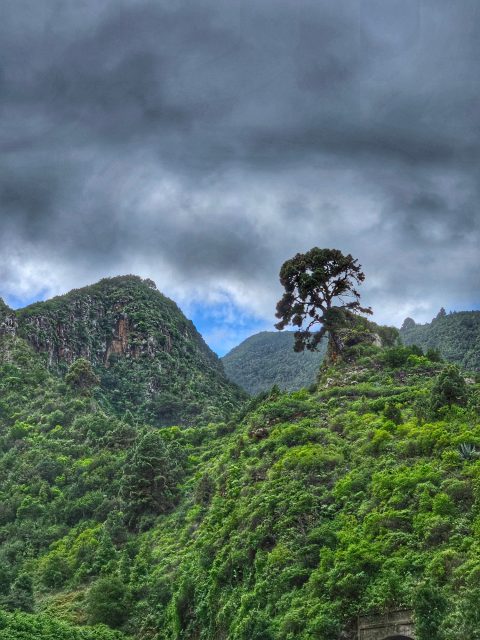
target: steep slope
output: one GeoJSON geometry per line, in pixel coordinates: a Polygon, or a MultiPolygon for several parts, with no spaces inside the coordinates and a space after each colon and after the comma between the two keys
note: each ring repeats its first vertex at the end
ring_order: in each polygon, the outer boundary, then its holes
{"type": "Polygon", "coordinates": [[[432,322],[424,324],[416,324],[410,317],[405,320],[400,331],[403,342],[408,345],[416,344],[425,350],[432,349],[438,349],[443,357],[447,360],[469,369],[480,370],[480,311],[460,312],[454,312],[447,315],[443,308],[432,322]]]}
{"type": "MultiPolygon", "coordinates": [[[[30,614],[43,599],[44,584],[60,587],[64,574],[84,562],[91,563],[98,541],[99,527],[115,504],[125,450],[135,437],[135,428],[106,413],[102,406],[109,406],[87,394],[80,394],[66,385],[62,379],[48,371],[44,354],[37,354],[21,337],[9,335],[0,337],[0,610],[0,638],[43,640],[120,640],[120,635],[105,628],[79,629],[55,621],[50,615],[38,616],[30,614]],[[34,567],[39,557],[69,531],[83,532],[83,540],[72,550],[70,565],[50,564],[46,571],[47,578],[38,580],[34,567]],[[15,611],[8,615],[5,610],[15,611]]],[[[69,623],[88,622],[86,613],[70,616],[69,623]]]]}
{"type": "Polygon", "coordinates": [[[318,370],[326,352],[326,342],[322,343],[318,352],[306,351],[302,353],[297,353],[293,350],[294,342],[293,332],[270,332],[264,331],[249,337],[222,358],[225,371],[229,379],[253,395],[269,390],[274,384],[283,390],[291,391],[310,386],[315,382],[318,370]]]}
{"type": "Polygon", "coordinates": [[[15,333],[16,328],[16,324],[15,312],[6,305],[2,298],[0,298],[0,336],[15,333]]]}
{"type": "MultiPolygon", "coordinates": [[[[207,346],[191,321],[186,318],[175,303],[160,293],[153,282],[132,276],[103,279],[98,283],[43,302],[37,303],[15,312],[16,335],[24,338],[39,352],[46,353],[50,367],[64,372],[77,358],[82,357],[90,361],[101,381],[101,385],[110,401],[119,412],[131,411],[141,419],[159,425],[223,419],[241,399],[242,394],[226,378],[220,360],[207,346]]],[[[12,331],[12,327],[5,326],[3,332],[12,331]]],[[[12,323],[12,317],[5,312],[8,322],[12,323]]]]}
{"type": "Polygon", "coordinates": [[[316,390],[258,397],[230,422],[196,428],[144,428],[132,415],[113,416],[100,390],[84,395],[44,368],[45,354],[35,352],[19,337],[0,338],[0,597],[7,608],[31,606],[51,618],[63,618],[71,623],[104,622],[144,640],[310,640],[355,639],[355,617],[405,607],[414,608],[419,640],[447,637],[456,640],[473,640],[479,636],[478,605],[479,544],[478,533],[480,421],[480,386],[453,369],[398,346],[386,351],[371,345],[356,345],[348,362],[323,371],[316,390]],[[27,574],[34,589],[29,596],[27,574]]]}
{"type": "Polygon", "coordinates": [[[430,401],[438,392],[437,377],[442,371],[453,379],[458,374],[398,346],[385,354],[369,346],[354,363],[325,371],[317,391],[273,395],[250,406],[221,456],[206,458],[199,468],[195,484],[186,485],[185,508],[161,523],[153,536],[154,548],[145,553],[151,568],[149,583],[162,600],[147,595],[148,606],[141,606],[138,620],[148,611],[157,622],[161,639],[228,638],[234,640],[327,640],[356,638],[355,622],[358,614],[373,614],[401,608],[414,608],[419,640],[447,637],[457,640],[473,640],[480,631],[476,607],[478,559],[477,518],[479,460],[474,449],[480,445],[479,386],[471,385],[458,400],[463,404],[432,413],[430,401]]]}

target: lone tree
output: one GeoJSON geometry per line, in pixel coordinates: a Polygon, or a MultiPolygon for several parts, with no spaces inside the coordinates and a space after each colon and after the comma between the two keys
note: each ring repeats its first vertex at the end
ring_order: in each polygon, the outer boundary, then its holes
{"type": "Polygon", "coordinates": [[[280,331],[290,324],[300,328],[295,334],[294,350],[298,352],[308,349],[314,352],[325,334],[329,334],[329,356],[334,362],[344,349],[338,332],[351,324],[354,315],[359,313],[372,314],[371,308],[365,308],[360,305],[360,295],[355,287],[364,281],[365,277],[357,260],[349,254],[345,256],[338,249],[322,249],[315,247],[304,254],[298,254],[283,264],[280,271],[280,281],[286,290],[282,298],[277,304],[275,316],[281,320],[274,326],[280,331]],[[319,331],[311,331],[315,325],[320,325],[319,331]]]}
{"type": "Polygon", "coordinates": [[[183,478],[185,461],[183,452],[175,442],[169,443],[159,430],[155,430],[138,434],[135,445],[127,454],[124,466],[124,472],[121,485],[121,495],[125,503],[125,512],[128,524],[132,528],[137,527],[144,516],[155,516],[166,513],[175,505],[179,494],[178,486],[183,478]]]}

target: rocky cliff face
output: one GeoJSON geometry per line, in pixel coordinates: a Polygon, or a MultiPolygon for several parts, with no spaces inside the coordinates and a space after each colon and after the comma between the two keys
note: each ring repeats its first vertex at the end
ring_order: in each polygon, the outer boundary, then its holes
{"type": "MultiPolygon", "coordinates": [[[[208,349],[192,324],[183,315],[175,304],[156,290],[153,285],[133,276],[103,280],[95,285],[71,292],[43,303],[37,303],[17,312],[19,335],[25,338],[39,351],[47,352],[50,365],[70,365],[77,357],[85,357],[95,365],[109,365],[112,357],[119,356],[134,359],[144,356],[155,357],[159,351],[171,352],[173,337],[201,342],[201,350],[207,354],[208,349]]],[[[209,354],[209,359],[214,365],[215,355],[209,354]]]]}
{"type": "Polygon", "coordinates": [[[80,356],[91,362],[101,379],[103,388],[120,412],[126,410],[140,412],[142,418],[158,424],[175,423],[192,423],[199,415],[207,419],[223,419],[240,397],[239,391],[226,379],[221,362],[205,343],[191,321],[186,318],[175,303],[160,293],[152,281],[133,276],[126,276],[102,280],[96,284],[14,312],[4,305],[0,310],[0,333],[15,333],[26,340],[38,351],[46,354],[49,367],[64,372],[80,356]]]}
{"type": "Polygon", "coordinates": [[[0,298],[0,336],[5,335],[15,335],[17,328],[17,321],[16,317],[15,312],[6,305],[2,298],[0,298]]]}

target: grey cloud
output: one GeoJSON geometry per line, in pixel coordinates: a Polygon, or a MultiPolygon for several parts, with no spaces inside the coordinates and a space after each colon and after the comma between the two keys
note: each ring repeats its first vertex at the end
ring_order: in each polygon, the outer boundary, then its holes
{"type": "Polygon", "coordinates": [[[247,308],[271,319],[278,290],[276,275],[282,260],[313,245],[337,246],[358,256],[368,272],[365,294],[384,320],[399,321],[403,309],[416,309],[427,317],[440,304],[474,304],[479,295],[478,270],[480,121],[478,109],[479,4],[469,0],[454,4],[441,0],[380,0],[224,2],[211,0],[163,2],[145,0],[16,2],[0,0],[0,147],[2,151],[0,171],[0,296],[19,290],[33,294],[42,287],[57,292],[107,274],[138,270],[155,278],[161,288],[186,298],[222,289],[247,308]],[[392,290],[405,301],[397,305],[392,290]]]}

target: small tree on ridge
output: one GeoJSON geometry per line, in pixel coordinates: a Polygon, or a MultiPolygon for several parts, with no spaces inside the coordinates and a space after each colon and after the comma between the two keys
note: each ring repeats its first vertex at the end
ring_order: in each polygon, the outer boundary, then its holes
{"type": "Polygon", "coordinates": [[[289,323],[300,328],[295,334],[295,351],[311,350],[315,351],[323,336],[328,333],[329,337],[329,353],[333,361],[342,353],[343,345],[339,335],[339,330],[348,325],[354,315],[359,313],[372,314],[372,309],[360,306],[360,295],[355,287],[363,282],[365,278],[357,259],[336,249],[322,249],[315,247],[304,254],[297,254],[282,265],[280,272],[280,281],[286,290],[276,308],[276,317],[281,320],[274,326],[282,331],[289,323]],[[319,331],[311,331],[315,325],[320,325],[319,331]]]}

